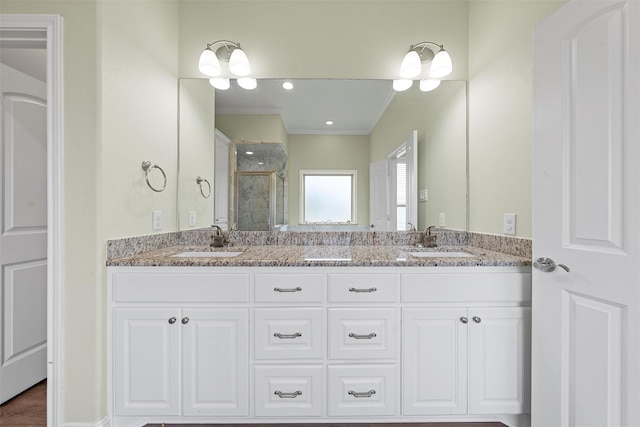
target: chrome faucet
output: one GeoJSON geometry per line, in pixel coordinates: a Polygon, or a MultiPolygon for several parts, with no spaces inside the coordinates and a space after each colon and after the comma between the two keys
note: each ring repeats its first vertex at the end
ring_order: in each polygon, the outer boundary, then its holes
{"type": "Polygon", "coordinates": [[[416,227],[411,223],[409,222],[406,224],[409,226],[409,230],[407,231],[417,231],[416,227]]]}
{"type": "Polygon", "coordinates": [[[424,230],[422,238],[423,238],[423,245],[426,247],[437,247],[436,238],[438,237],[434,234],[431,234],[431,229],[435,228],[435,225],[431,225],[433,226],[429,226],[424,230]]]}
{"type": "Polygon", "coordinates": [[[214,234],[212,234],[211,239],[210,247],[224,247],[225,243],[229,242],[224,238],[222,231],[222,230],[219,226],[215,225],[211,225],[214,230],[214,234]]]}

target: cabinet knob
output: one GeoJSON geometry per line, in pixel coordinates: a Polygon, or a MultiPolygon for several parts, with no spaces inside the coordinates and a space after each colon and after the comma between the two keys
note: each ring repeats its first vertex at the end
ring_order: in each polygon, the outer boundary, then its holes
{"type": "Polygon", "coordinates": [[[482,319],[476,316],[474,316],[473,319],[474,322],[479,324],[480,322],[481,324],[482,319]]]}
{"type": "Polygon", "coordinates": [[[460,320],[463,324],[467,324],[468,322],[468,318],[466,317],[460,317],[460,320]]]}
{"type": "Polygon", "coordinates": [[[184,317],[181,322],[186,325],[189,321],[190,320],[189,317],[184,317]]]}
{"type": "Polygon", "coordinates": [[[176,321],[177,320],[176,317],[172,317],[168,319],[168,323],[170,324],[174,324],[176,321]]]}

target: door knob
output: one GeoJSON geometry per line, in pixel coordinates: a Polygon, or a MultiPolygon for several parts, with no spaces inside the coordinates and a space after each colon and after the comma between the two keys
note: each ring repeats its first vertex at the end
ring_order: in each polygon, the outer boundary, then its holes
{"type": "Polygon", "coordinates": [[[550,272],[554,271],[558,267],[563,268],[566,272],[570,272],[570,268],[563,264],[556,264],[552,259],[544,257],[540,257],[533,264],[534,268],[538,269],[544,272],[550,272]]]}

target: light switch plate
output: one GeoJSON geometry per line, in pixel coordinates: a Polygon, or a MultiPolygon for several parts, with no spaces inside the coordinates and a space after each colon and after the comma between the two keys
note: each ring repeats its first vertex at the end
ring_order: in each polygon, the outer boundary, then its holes
{"type": "Polygon", "coordinates": [[[195,227],[196,223],[196,215],[195,211],[189,211],[188,216],[188,226],[191,227],[195,227]]]}
{"type": "Polygon", "coordinates": [[[438,226],[441,227],[445,227],[445,213],[439,213],[439,222],[438,226]]]}

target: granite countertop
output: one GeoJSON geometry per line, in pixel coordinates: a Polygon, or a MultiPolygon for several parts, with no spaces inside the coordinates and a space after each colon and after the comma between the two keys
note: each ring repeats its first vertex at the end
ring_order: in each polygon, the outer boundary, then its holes
{"type": "Polygon", "coordinates": [[[173,246],[128,257],[107,260],[107,266],[199,266],[254,267],[260,266],[291,267],[340,266],[344,267],[435,266],[516,266],[531,266],[530,259],[471,246],[441,246],[434,248],[418,248],[414,246],[320,245],[313,246],[293,245],[258,245],[256,246],[234,246],[226,248],[211,248],[207,246],[173,246]],[[234,257],[174,256],[187,251],[198,252],[242,252],[234,257]],[[456,256],[418,257],[409,254],[409,252],[465,252],[473,256],[465,257],[456,256]]]}

